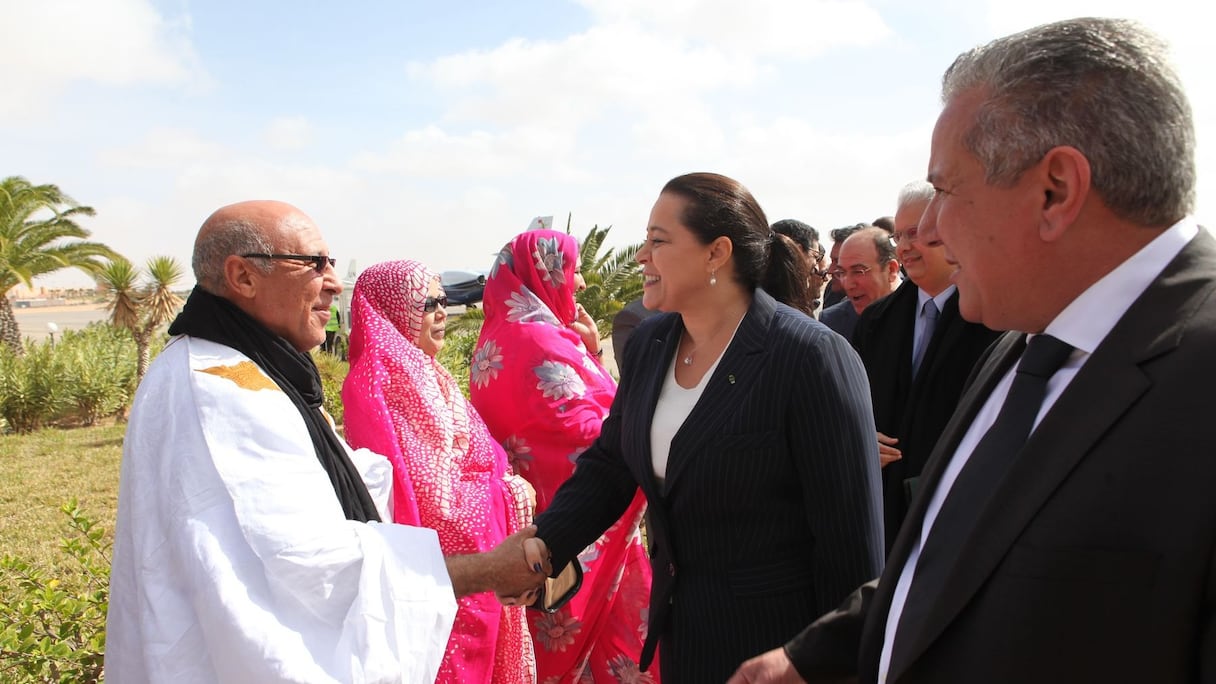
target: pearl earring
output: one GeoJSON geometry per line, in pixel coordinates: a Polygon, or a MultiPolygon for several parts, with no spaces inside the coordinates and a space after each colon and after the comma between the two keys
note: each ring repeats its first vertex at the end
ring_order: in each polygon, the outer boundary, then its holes
{"type": "Polygon", "coordinates": [[[709,285],[712,286],[716,285],[717,281],[716,276],[716,271],[711,271],[711,275],[709,281],[709,285]]]}

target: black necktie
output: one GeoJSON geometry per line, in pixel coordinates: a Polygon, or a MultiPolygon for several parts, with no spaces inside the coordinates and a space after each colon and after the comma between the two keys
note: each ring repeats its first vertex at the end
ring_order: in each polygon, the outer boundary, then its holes
{"type": "Polygon", "coordinates": [[[1074,348],[1052,336],[1039,334],[1030,341],[1018,365],[1012,385],[995,421],[979,442],[948,493],[927,537],[918,559],[912,582],[899,621],[892,652],[892,662],[896,662],[903,649],[909,648],[932,607],[939,597],[959,551],[974,530],[975,523],[990,497],[1026,442],[1045,397],[1047,382],[1069,356],[1074,348]]]}

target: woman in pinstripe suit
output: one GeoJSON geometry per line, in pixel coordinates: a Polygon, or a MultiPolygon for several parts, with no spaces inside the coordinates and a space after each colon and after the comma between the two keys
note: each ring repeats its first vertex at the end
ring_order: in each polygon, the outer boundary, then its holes
{"type": "Polygon", "coordinates": [[[879,480],[870,395],[864,369],[847,342],[817,322],[775,300],[765,289],[780,290],[803,259],[789,240],[774,235],[753,196],[737,182],[716,174],[696,173],[675,178],[666,185],[652,210],[645,244],[636,257],[643,268],[645,307],[666,312],[641,324],[625,353],[627,369],[599,438],[579,459],[574,473],[537,521],[537,537],[525,544],[527,560],[560,568],[622,515],[639,486],[649,500],[648,530],[654,574],[643,668],[659,648],[662,677],[665,683],[725,681],[745,659],[783,644],[815,618],[833,608],[860,583],[879,575],[883,551],[879,480]]]}

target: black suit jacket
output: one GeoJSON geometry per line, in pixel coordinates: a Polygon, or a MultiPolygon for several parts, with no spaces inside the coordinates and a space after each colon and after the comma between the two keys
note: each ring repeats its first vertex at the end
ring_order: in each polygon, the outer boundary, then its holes
{"type": "Polygon", "coordinates": [[[908,508],[907,481],[920,475],[937,440],[955,410],[964,385],[978,359],[999,334],[979,324],[968,322],[959,315],[957,291],[952,295],[941,310],[935,330],[922,359],[921,372],[913,377],[912,369],[915,323],[918,312],[918,286],[906,279],[894,293],[874,303],[863,311],[855,329],[852,342],[867,369],[877,429],[888,436],[899,438],[902,458],[882,468],[885,530],[888,550],[892,546],[908,508]]]}
{"type": "Polygon", "coordinates": [[[653,475],[650,439],[652,415],[684,328],[676,313],[653,317],[637,328],[626,349],[625,373],[599,439],[578,460],[575,472],[536,523],[558,569],[617,520],[639,485],[649,501],[648,530],[654,574],[647,653],[661,640],[662,674],[667,683],[725,681],[745,659],[780,645],[880,569],[883,552],[877,459],[868,389],[862,364],[843,338],[759,290],[698,402],[672,440],[665,480],[660,484],[653,475]]]}
{"type": "MultiPolygon", "coordinates": [[[[1130,308],[1087,361],[1032,434],[1020,456],[981,513],[974,536],[959,550],[946,595],[938,602],[904,660],[890,663],[889,684],[976,682],[1124,682],[1184,683],[1216,681],[1216,465],[1216,453],[1211,446],[1212,390],[1216,380],[1216,241],[1203,229],[1130,308]]],[[[1024,335],[1009,332],[986,355],[923,474],[920,488],[879,583],[859,590],[838,612],[824,617],[785,647],[797,667],[809,681],[835,681],[848,673],[849,645],[860,645],[859,680],[875,682],[893,590],[922,524],[928,501],[958,443],[991,390],[1024,349],[1024,335]]]]}
{"type": "Polygon", "coordinates": [[[859,316],[850,300],[842,300],[831,306],[824,308],[820,313],[819,321],[848,340],[852,339],[859,316]]]}
{"type": "Polygon", "coordinates": [[[611,335],[614,356],[619,374],[623,374],[624,361],[624,352],[627,342],[639,324],[643,321],[657,314],[656,310],[646,309],[643,305],[640,297],[627,303],[613,318],[611,335]]]}

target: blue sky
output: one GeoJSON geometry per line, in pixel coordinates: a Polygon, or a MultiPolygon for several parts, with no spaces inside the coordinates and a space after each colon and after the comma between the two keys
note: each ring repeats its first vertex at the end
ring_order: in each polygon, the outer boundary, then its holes
{"type": "MultiPolygon", "coordinates": [[[[8,76],[0,101],[1,173],[54,184],[99,213],[84,223],[94,236],[139,263],[162,253],[187,263],[197,226],[216,207],[242,199],[271,198],[295,203],[318,222],[343,273],[352,258],[362,267],[387,258],[417,258],[437,269],[487,268],[493,254],[536,215],[554,215],[580,236],[593,224],[612,225],[612,245],[640,240],[650,208],[664,181],[683,172],[706,169],[735,177],[751,189],[772,221],[793,216],[824,230],[892,213],[895,195],[904,182],[923,177],[942,72],[957,53],[981,42],[1046,21],[1092,13],[1141,19],[1168,39],[1194,107],[1199,139],[1199,218],[1211,226],[1216,198],[1216,87],[1205,28],[1187,2],[926,0],[921,2],[830,0],[685,1],[611,0],[437,3],[381,0],[348,3],[151,0],[6,0],[0,35],[0,65],[8,76]]],[[[87,284],[85,277],[65,273],[39,281],[48,286],[87,284]]]]}

